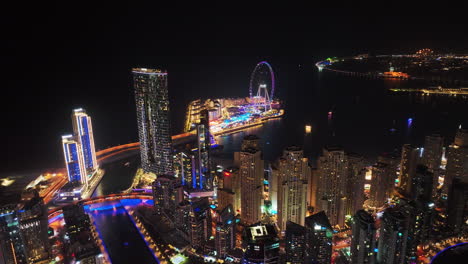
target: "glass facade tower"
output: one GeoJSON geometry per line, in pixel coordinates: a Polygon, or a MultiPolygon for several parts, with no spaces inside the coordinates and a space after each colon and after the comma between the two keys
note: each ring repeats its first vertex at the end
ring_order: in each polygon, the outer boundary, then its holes
{"type": "Polygon", "coordinates": [[[71,135],[62,136],[62,144],[64,153],[65,163],[67,171],[69,182],[79,182],[84,185],[88,184],[87,183],[87,179],[86,175],[85,163],[81,146],[76,138],[71,135]]]}
{"type": "Polygon", "coordinates": [[[167,73],[160,70],[139,68],[132,69],[134,85],[138,127],[141,155],[141,161],[142,167],[145,172],[152,172],[158,175],[173,173],[173,161],[171,135],[170,130],[169,103],[168,92],[167,73]]]}
{"type": "Polygon", "coordinates": [[[72,115],[74,136],[75,135],[78,141],[81,146],[81,149],[84,160],[85,169],[89,176],[97,167],[97,162],[96,158],[94,142],[92,126],[91,117],[87,115],[84,109],[80,108],[74,110],[72,115]]]}

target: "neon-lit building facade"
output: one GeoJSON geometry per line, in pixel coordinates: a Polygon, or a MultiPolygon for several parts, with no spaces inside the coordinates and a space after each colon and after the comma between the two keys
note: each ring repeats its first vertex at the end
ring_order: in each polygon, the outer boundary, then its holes
{"type": "Polygon", "coordinates": [[[89,178],[92,173],[97,167],[97,163],[95,151],[93,132],[92,127],[91,118],[84,109],[80,108],[74,110],[72,116],[73,127],[74,135],[76,136],[77,140],[81,146],[82,156],[83,154],[85,168],[89,178]]]}
{"type": "Polygon", "coordinates": [[[87,176],[85,167],[85,163],[82,150],[81,151],[81,146],[76,138],[71,135],[63,135],[62,138],[62,144],[64,153],[65,165],[67,171],[69,182],[79,182],[84,185],[88,184],[87,183],[87,176]]]}
{"type": "Polygon", "coordinates": [[[210,174],[210,159],[209,155],[210,145],[209,119],[207,110],[200,111],[201,112],[200,124],[197,125],[198,152],[198,160],[199,164],[198,168],[199,178],[198,176],[199,182],[199,188],[202,189],[212,190],[212,180],[210,174]]]}
{"type": "Polygon", "coordinates": [[[143,170],[147,172],[152,172],[158,175],[165,174],[173,174],[173,160],[169,113],[169,103],[168,90],[167,73],[160,70],[141,68],[134,68],[132,71],[134,84],[138,126],[141,156],[141,162],[143,170]]]}

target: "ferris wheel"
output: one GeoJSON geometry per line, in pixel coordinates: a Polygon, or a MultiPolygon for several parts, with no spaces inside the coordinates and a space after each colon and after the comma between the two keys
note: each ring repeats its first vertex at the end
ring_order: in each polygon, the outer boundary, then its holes
{"type": "Polygon", "coordinates": [[[273,70],[270,64],[265,61],[260,61],[256,66],[251,74],[249,90],[250,101],[255,105],[259,106],[263,105],[266,109],[271,107],[271,103],[273,99],[274,95],[275,87],[275,78],[273,70]],[[257,91],[256,95],[252,94],[255,90],[257,91]]]}

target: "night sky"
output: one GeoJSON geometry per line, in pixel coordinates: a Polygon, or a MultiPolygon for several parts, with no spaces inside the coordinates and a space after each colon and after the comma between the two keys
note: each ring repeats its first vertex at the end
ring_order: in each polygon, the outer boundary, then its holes
{"type": "Polygon", "coordinates": [[[161,68],[169,71],[169,85],[174,133],[180,132],[186,104],[195,98],[247,96],[249,76],[257,61],[268,60],[274,65],[280,85],[293,81],[288,73],[294,64],[312,68],[316,60],[331,56],[344,56],[370,52],[379,53],[410,53],[425,47],[440,51],[468,52],[468,26],[461,6],[449,12],[440,7],[429,10],[417,9],[402,11],[403,7],[387,8],[381,7],[370,10],[368,6],[355,6],[348,8],[326,8],[308,5],[298,6],[279,4],[224,6],[225,5],[189,4],[178,1],[178,7],[170,7],[160,3],[133,1],[126,4],[101,1],[86,5],[79,1],[65,1],[68,3],[45,7],[44,2],[33,4],[21,3],[1,10],[3,82],[1,138],[6,146],[1,153],[0,175],[13,172],[62,166],[63,158],[60,142],[60,135],[72,132],[71,110],[83,106],[92,117],[97,149],[138,140],[130,68],[135,67],[161,68]]]}

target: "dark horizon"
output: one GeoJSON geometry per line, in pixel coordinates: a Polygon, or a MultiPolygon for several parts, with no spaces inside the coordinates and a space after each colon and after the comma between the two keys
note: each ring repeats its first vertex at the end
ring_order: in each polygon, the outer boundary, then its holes
{"type": "MultiPolygon", "coordinates": [[[[138,140],[135,109],[130,70],[134,67],[162,68],[169,71],[169,91],[173,134],[182,130],[181,118],[189,101],[199,98],[232,97],[247,96],[249,75],[258,61],[267,60],[273,65],[278,81],[280,99],[281,89],[294,82],[296,65],[312,70],[316,61],[331,56],[346,56],[364,53],[412,53],[421,48],[431,48],[438,52],[451,52],[468,53],[468,38],[466,22],[460,14],[434,11],[404,12],[372,11],[362,7],[351,9],[337,9],[275,6],[243,8],[203,7],[180,9],[151,4],[109,5],[98,3],[91,7],[66,4],[52,7],[31,6],[20,14],[9,12],[1,19],[6,31],[4,63],[9,66],[5,74],[5,90],[12,91],[2,105],[2,112],[7,113],[4,121],[3,138],[7,146],[1,157],[5,162],[0,171],[1,174],[60,165],[63,161],[60,144],[60,136],[72,131],[70,116],[73,108],[84,107],[93,119],[96,149],[138,140]]],[[[297,84],[293,90],[298,93],[304,92],[303,87],[297,84]]]]}

